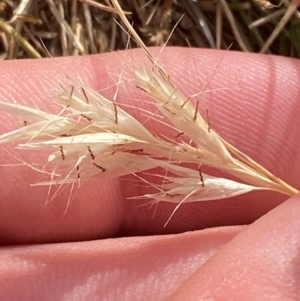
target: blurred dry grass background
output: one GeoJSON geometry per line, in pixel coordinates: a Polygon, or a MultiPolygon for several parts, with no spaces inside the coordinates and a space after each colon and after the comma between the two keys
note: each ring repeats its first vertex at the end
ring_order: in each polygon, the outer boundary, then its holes
{"type": "MultiPolygon", "coordinates": [[[[300,57],[300,14],[298,10],[299,0],[284,0],[280,2],[270,2],[266,0],[176,0],[120,0],[120,4],[124,10],[130,12],[128,18],[147,46],[163,45],[169,37],[168,45],[173,45],[189,47],[200,47],[237,50],[253,52],[263,52],[293,57],[300,57]]],[[[128,43],[128,36],[117,23],[122,24],[117,15],[97,7],[97,4],[109,5],[109,1],[71,0],[0,0],[0,59],[38,58],[42,57],[91,54],[126,48],[128,43]]]]}

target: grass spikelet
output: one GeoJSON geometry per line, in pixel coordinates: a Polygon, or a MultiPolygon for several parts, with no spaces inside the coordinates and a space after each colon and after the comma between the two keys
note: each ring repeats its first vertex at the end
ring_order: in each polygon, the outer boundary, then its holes
{"type": "Polygon", "coordinates": [[[118,13],[131,34],[153,64],[153,69],[135,68],[133,73],[137,87],[141,89],[152,98],[157,108],[181,134],[175,141],[157,136],[129,114],[114,101],[106,98],[92,89],[74,79],[69,79],[72,85],[70,89],[64,86],[59,86],[54,101],[63,107],[56,115],[38,109],[16,104],[0,102],[0,109],[29,122],[25,127],[0,135],[0,143],[4,144],[13,141],[19,142],[18,148],[31,151],[45,150],[50,154],[41,170],[45,174],[51,177],[35,185],[58,185],[57,194],[65,184],[81,184],[93,178],[113,178],[161,167],[166,171],[165,175],[157,175],[163,181],[155,186],[159,192],[142,196],[157,201],[175,202],[179,206],[184,202],[207,201],[227,198],[259,189],[276,191],[290,196],[299,191],[281,180],[232,146],[215,132],[199,112],[199,107],[205,91],[195,101],[181,93],[173,83],[168,73],[159,66],[154,58],[132,28],[117,1],[111,1],[111,8],[118,13]],[[201,166],[207,166],[224,171],[242,181],[240,182],[212,176],[201,172],[201,166]],[[186,144],[184,137],[192,142],[186,144]],[[185,163],[188,167],[182,167],[180,163],[185,163]]]}

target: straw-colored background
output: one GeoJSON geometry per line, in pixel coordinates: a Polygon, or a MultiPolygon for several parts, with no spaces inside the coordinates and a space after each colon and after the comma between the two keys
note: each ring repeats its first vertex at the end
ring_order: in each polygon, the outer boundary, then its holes
{"type": "MultiPolygon", "coordinates": [[[[299,0],[290,1],[285,0],[281,3],[271,2],[263,0],[201,0],[197,1],[191,0],[174,1],[122,0],[121,4],[123,9],[133,13],[127,16],[137,31],[148,46],[163,45],[171,34],[169,45],[174,45],[190,47],[203,47],[239,50],[253,52],[263,52],[294,57],[300,57],[300,14],[297,10],[299,0]]],[[[93,6],[91,0],[19,0],[0,0],[0,59],[6,59],[57,56],[100,53],[128,47],[128,37],[118,24],[118,16],[93,6]]],[[[97,3],[107,4],[105,0],[97,3]]],[[[132,42],[130,47],[134,47],[132,42]]]]}

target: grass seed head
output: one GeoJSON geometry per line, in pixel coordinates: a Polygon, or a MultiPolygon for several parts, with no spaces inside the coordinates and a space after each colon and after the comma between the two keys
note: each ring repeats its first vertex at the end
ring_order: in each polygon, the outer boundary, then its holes
{"type": "MultiPolygon", "coordinates": [[[[116,103],[76,80],[69,78],[72,87],[59,86],[54,101],[62,106],[62,110],[56,114],[14,103],[0,102],[0,109],[21,118],[25,126],[13,131],[0,135],[0,143],[3,144],[14,141],[20,142],[18,148],[25,149],[30,151],[43,150],[50,154],[45,161],[45,166],[41,169],[44,174],[48,174],[49,179],[35,184],[40,185],[58,185],[56,196],[64,184],[79,185],[93,178],[114,178],[159,167],[165,170],[165,175],[158,175],[162,180],[162,184],[151,185],[157,188],[157,193],[143,195],[147,198],[157,201],[165,201],[178,203],[178,207],[183,202],[208,201],[227,198],[259,189],[273,190],[289,195],[296,194],[297,190],[282,181],[234,147],[217,134],[201,115],[199,111],[205,91],[194,100],[180,92],[164,69],[157,64],[157,59],[153,57],[127,20],[117,1],[111,1],[113,9],[118,12],[133,37],[153,64],[152,70],[142,67],[134,68],[133,73],[137,86],[152,98],[157,108],[180,133],[189,139],[189,144],[179,137],[175,139],[158,137],[116,103]],[[224,171],[241,180],[241,182],[215,177],[202,173],[201,169],[203,165],[224,171]],[[188,164],[189,168],[180,166],[181,162],[188,164]]],[[[33,165],[34,170],[40,170],[33,165]]]]}

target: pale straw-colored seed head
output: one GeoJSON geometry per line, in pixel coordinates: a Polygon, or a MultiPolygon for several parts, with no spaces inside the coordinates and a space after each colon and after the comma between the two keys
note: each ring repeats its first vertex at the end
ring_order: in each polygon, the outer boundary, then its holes
{"type": "MultiPolygon", "coordinates": [[[[62,110],[55,115],[41,110],[7,102],[0,102],[0,109],[28,121],[27,125],[9,133],[5,133],[0,136],[0,143],[4,144],[13,141],[21,142],[18,147],[29,151],[46,150],[51,152],[40,171],[49,175],[49,179],[35,184],[40,185],[59,185],[55,196],[64,184],[81,184],[93,178],[113,178],[161,167],[166,171],[165,175],[156,175],[162,178],[161,184],[151,185],[157,188],[157,193],[142,196],[157,201],[175,202],[179,205],[183,202],[206,201],[227,198],[258,189],[277,191],[289,195],[294,195],[298,191],[282,181],[228,143],[213,130],[198,110],[202,103],[201,95],[193,102],[173,84],[170,77],[156,62],[128,22],[117,1],[112,1],[113,7],[119,14],[139,45],[154,65],[151,70],[141,66],[133,70],[136,86],[152,97],[157,108],[179,132],[188,139],[158,137],[118,105],[114,100],[110,100],[76,80],[70,79],[72,84],[71,88],[59,86],[54,101],[62,106],[62,110]],[[207,166],[224,171],[241,180],[241,183],[224,178],[215,177],[202,173],[201,166],[207,166]],[[186,162],[190,168],[179,165],[186,162]]],[[[36,166],[31,166],[36,170],[36,166]]]]}

